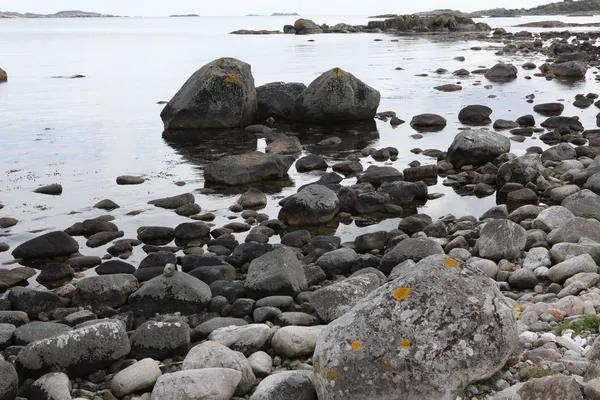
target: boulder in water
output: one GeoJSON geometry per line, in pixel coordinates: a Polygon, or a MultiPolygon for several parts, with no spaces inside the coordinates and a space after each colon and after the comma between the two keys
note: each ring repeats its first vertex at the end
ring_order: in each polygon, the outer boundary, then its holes
{"type": "Polygon", "coordinates": [[[456,167],[467,165],[483,165],[494,160],[497,157],[510,151],[511,145],[510,140],[505,136],[482,129],[474,129],[461,132],[455,138],[448,150],[447,160],[456,167]]]}
{"type": "Polygon", "coordinates": [[[295,160],[292,156],[269,155],[256,151],[238,155],[234,155],[226,156],[206,167],[204,174],[205,181],[210,184],[217,184],[231,186],[235,186],[262,181],[283,180],[288,178],[287,172],[295,160]]]}
{"type": "Polygon", "coordinates": [[[289,83],[279,82],[274,82],[260,86],[256,88],[258,106],[257,119],[262,120],[271,117],[277,119],[288,119],[292,113],[296,99],[306,88],[306,84],[293,82],[289,83]]]}

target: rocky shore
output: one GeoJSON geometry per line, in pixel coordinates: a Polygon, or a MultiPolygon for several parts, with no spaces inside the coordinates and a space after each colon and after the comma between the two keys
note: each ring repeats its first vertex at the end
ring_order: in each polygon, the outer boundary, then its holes
{"type": "MultiPolygon", "coordinates": [[[[462,125],[448,148],[411,150],[428,157],[429,163],[412,162],[401,170],[385,163],[398,157],[398,149],[362,147],[335,164],[306,149],[325,148],[335,151],[346,136],[331,136],[314,145],[289,126],[360,126],[377,119],[398,127],[405,117],[420,136],[447,126],[446,117],[431,113],[408,116],[379,110],[381,94],[348,71],[333,67],[308,84],[276,82],[256,87],[250,64],[231,58],[219,58],[196,71],[162,110],[165,139],[175,141],[214,136],[252,134],[266,141],[265,151],[233,152],[210,162],[204,169],[205,188],[189,189],[150,201],[148,207],[158,207],[190,220],[170,226],[142,225],[132,237],[119,229],[118,204],[107,198],[95,205],[98,216],[46,233],[12,247],[0,242],[0,252],[10,251],[15,262],[0,270],[0,387],[0,399],[156,400],[189,399],[313,400],[318,399],[417,399],[568,400],[600,398],[600,269],[600,126],[585,126],[578,118],[565,114],[563,102],[541,103],[532,98],[511,120],[493,118],[494,110],[483,104],[466,105],[455,115],[462,125]],[[440,198],[429,186],[437,180],[463,194],[496,197],[496,205],[480,215],[454,216],[451,209],[440,219],[414,212],[418,206],[440,198]],[[215,215],[202,210],[202,196],[231,188],[239,190],[228,224],[212,225],[215,215]],[[400,218],[396,229],[359,233],[349,242],[329,233],[329,224],[400,218]],[[254,186],[285,182],[290,168],[316,178],[290,196],[275,200],[254,186]],[[513,144],[536,136],[540,140],[521,155],[514,154],[513,144]],[[277,215],[264,212],[266,204],[278,200],[277,215]],[[103,249],[104,257],[89,256],[90,249],[103,249]],[[136,253],[145,255],[139,263],[130,261],[136,253]]],[[[574,41],[564,33],[510,34],[498,30],[490,40],[503,43],[502,54],[545,54],[546,64],[496,64],[477,73],[490,84],[514,80],[537,69],[534,79],[584,80],[598,65],[597,34],[578,33],[574,41]]],[[[591,114],[600,106],[596,93],[574,93],[573,104],[591,114]]],[[[142,176],[118,176],[113,185],[145,185],[142,176]]],[[[61,195],[60,184],[37,188],[39,194],[61,195]]],[[[2,230],[20,222],[8,216],[0,218],[2,230]]],[[[474,73],[464,69],[452,77],[474,73]]]]}

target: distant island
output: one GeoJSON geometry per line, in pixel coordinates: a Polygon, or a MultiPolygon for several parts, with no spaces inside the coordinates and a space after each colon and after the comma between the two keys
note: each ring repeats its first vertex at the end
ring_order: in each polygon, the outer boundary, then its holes
{"type": "Polygon", "coordinates": [[[470,14],[472,16],[479,15],[493,17],[511,17],[543,15],[589,15],[600,14],[600,0],[580,0],[576,1],[570,0],[560,1],[527,9],[523,8],[519,9],[513,9],[499,8],[477,11],[470,14]]]}
{"type": "Polygon", "coordinates": [[[170,15],[169,17],[173,18],[184,17],[199,17],[199,15],[197,14],[178,14],[174,15],[170,15]]]}
{"type": "Polygon", "coordinates": [[[275,13],[271,14],[271,16],[299,16],[299,14],[297,13],[275,13]]]}
{"type": "Polygon", "coordinates": [[[52,14],[19,13],[17,12],[8,12],[0,11],[0,18],[95,18],[118,17],[114,15],[103,14],[92,12],[88,12],[76,10],[67,10],[65,11],[60,11],[56,13],[52,14]]]}

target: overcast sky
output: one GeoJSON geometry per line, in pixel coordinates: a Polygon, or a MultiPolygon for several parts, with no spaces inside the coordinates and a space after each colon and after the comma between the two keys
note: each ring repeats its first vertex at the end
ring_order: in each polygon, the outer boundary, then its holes
{"type": "Polygon", "coordinates": [[[423,0],[403,3],[399,1],[392,5],[389,0],[369,0],[365,1],[347,0],[304,0],[300,1],[284,0],[228,0],[224,1],[204,0],[85,0],[0,0],[0,11],[7,11],[49,13],[72,9],[130,16],[163,16],[171,14],[184,14],[191,13],[208,16],[221,16],[255,14],[270,14],[276,12],[296,12],[306,15],[338,15],[343,16],[358,15],[367,15],[383,13],[398,13],[402,14],[441,8],[448,8],[471,11],[496,7],[515,8],[530,7],[551,2],[547,0],[491,0],[484,2],[469,0],[455,0],[450,2],[441,0],[423,0]]]}

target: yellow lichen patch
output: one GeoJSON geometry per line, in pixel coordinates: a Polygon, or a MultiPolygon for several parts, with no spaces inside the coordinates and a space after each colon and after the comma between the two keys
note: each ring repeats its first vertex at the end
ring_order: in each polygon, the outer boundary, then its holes
{"type": "Polygon", "coordinates": [[[334,370],[328,370],[325,375],[326,375],[326,379],[330,381],[336,381],[341,380],[344,378],[334,370]]]}
{"type": "Polygon", "coordinates": [[[240,84],[241,81],[239,76],[235,75],[231,75],[227,77],[226,77],[224,81],[225,83],[240,84]]]}
{"type": "Polygon", "coordinates": [[[515,305],[514,308],[515,311],[519,312],[521,311],[521,307],[517,305],[515,305]]]}
{"type": "Polygon", "coordinates": [[[340,77],[346,74],[346,72],[340,68],[335,68],[332,72],[332,77],[336,78],[339,77],[340,77]]]}
{"type": "Polygon", "coordinates": [[[445,265],[449,268],[457,268],[459,264],[455,259],[451,258],[446,258],[444,261],[445,265]]]}
{"type": "Polygon", "coordinates": [[[392,366],[385,360],[381,360],[381,364],[382,364],[384,370],[386,371],[390,371],[392,370],[392,366]]]}
{"type": "Polygon", "coordinates": [[[314,366],[314,374],[316,375],[321,373],[322,371],[321,366],[320,368],[320,363],[318,361],[314,361],[313,368],[314,366]]]}
{"type": "Polygon", "coordinates": [[[220,65],[224,62],[222,58],[217,61],[217,65],[220,65]]]}
{"type": "Polygon", "coordinates": [[[406,287],[400,287],[393,292],[393,296],[397,301],[401,301],[407,299],[411,292],[410,288],[406,287]]]}
{"type": "Polygon", "coordinates": [[[355,350],[359,350],[362,346],[360,342],[358,341],[356,341],[351,344],[351,349],[357,351],[355,350]]]}
{"type": "Polygon", "coordinates": [[[401,348],[404,349],[408,350],[409,349],[411,345],[409,341],[405,339],[405,340],[402,341],[400,345],[401,348]]]}

